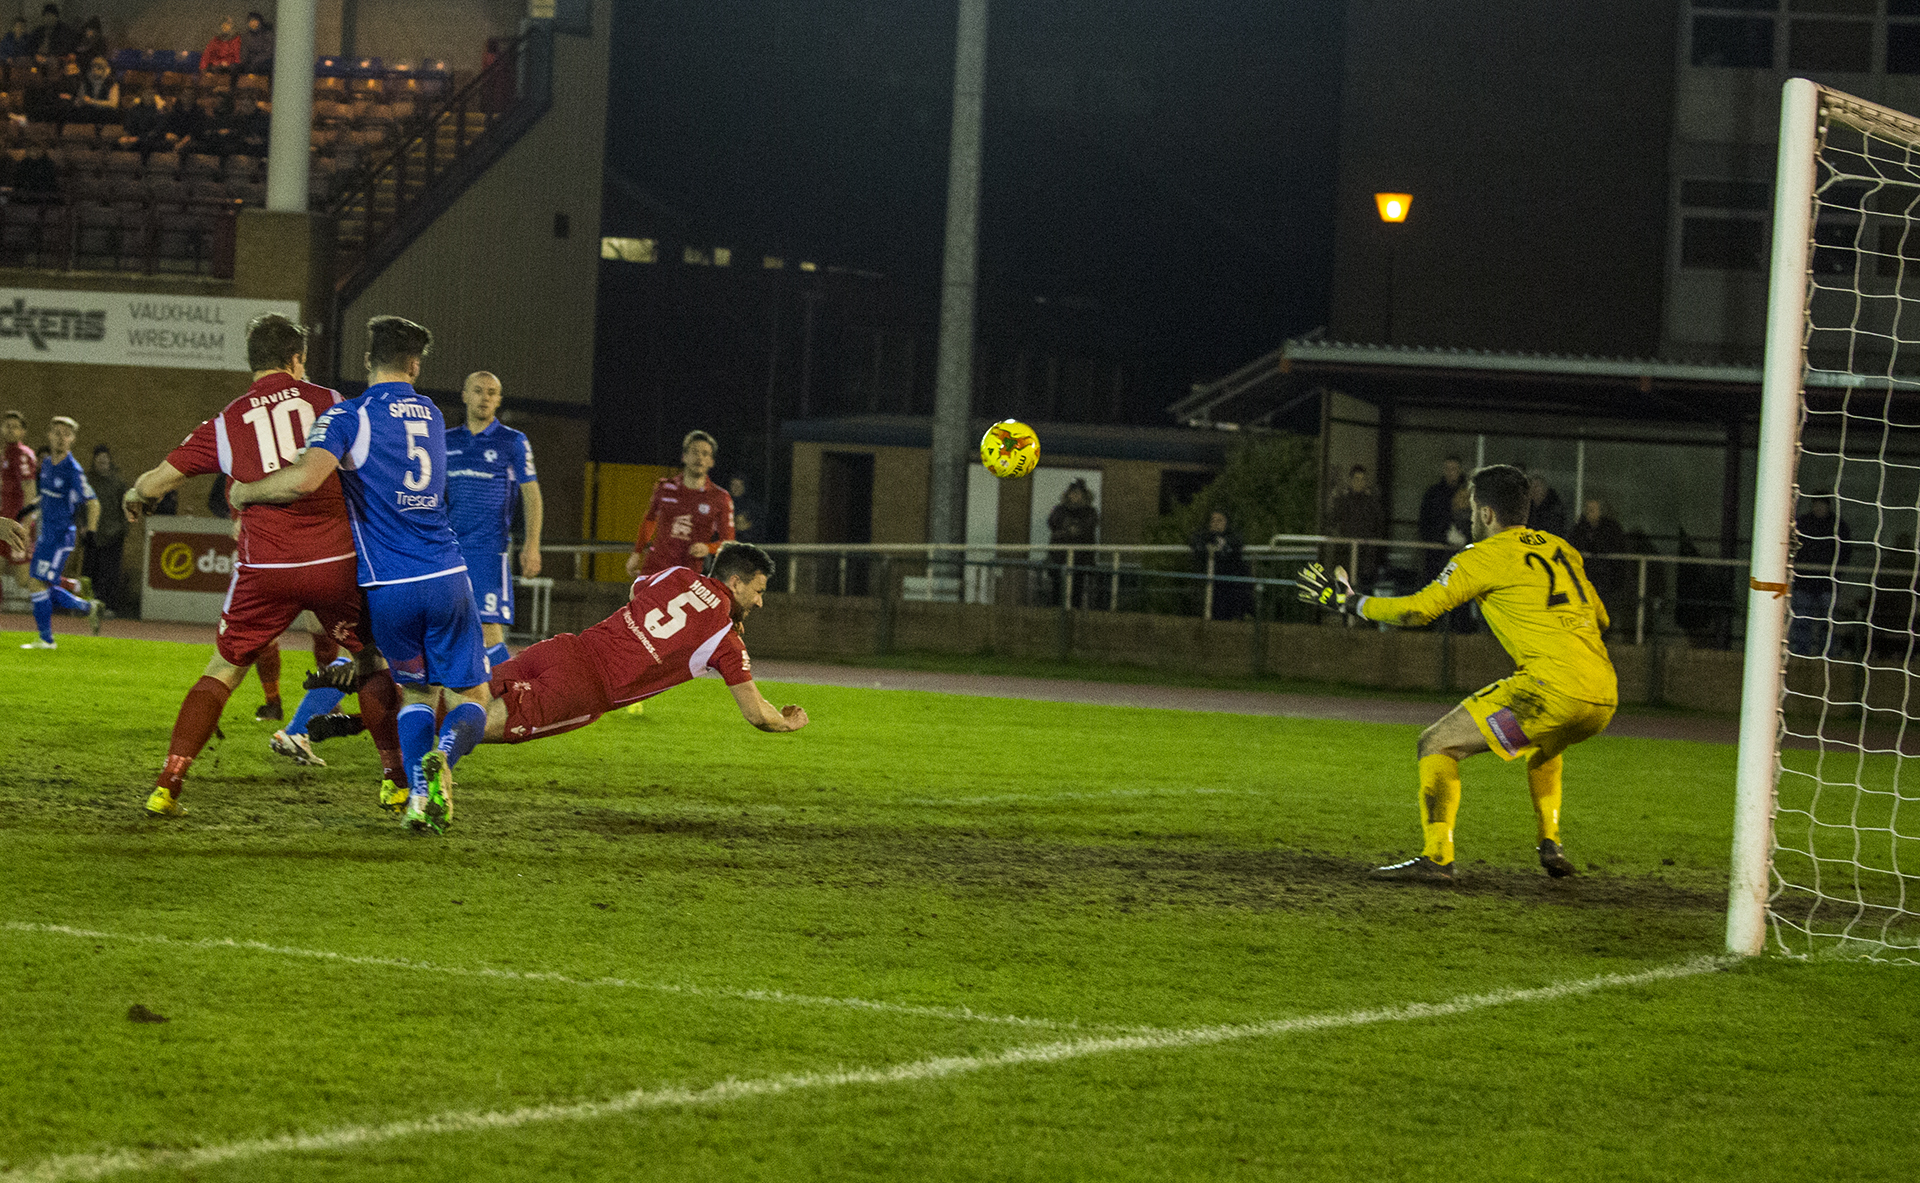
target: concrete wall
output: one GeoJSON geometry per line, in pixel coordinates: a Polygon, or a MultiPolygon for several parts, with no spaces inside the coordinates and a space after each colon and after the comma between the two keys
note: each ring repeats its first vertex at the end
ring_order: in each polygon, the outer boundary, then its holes
{"type": "Polygon", "coordinates": [[[357,372],[366,348],[365,324],[372,315],[397,314],[425,324],[436,336],[421,384],[452,390],[467,373],[485,368],[500,376],[506,400],[528,399],[590,405],[592,396],[604,128],[610,41],[607,14],[600,12],[591,38],[558,33],[554,38],[554,97],[550,111],[419,237],[347,308],[342,319],[342,369],[357,372]],[[556,237],[556,215],[567,218],[566,237],[556,237]]]}

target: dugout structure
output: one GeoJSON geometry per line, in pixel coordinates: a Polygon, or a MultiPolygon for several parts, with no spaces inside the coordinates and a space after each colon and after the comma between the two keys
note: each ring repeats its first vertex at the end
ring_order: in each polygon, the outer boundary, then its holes
{"type": "Polygon", "coordinates": [[[1797,78],[1783,91],[1775,205],[1727,943],[1735,953],[1779,952],[1801,956],[1841,954],[1920,965],[1920,678],[1916,678],[1916,603],[1920,595],[1915,538],[1920,535],[1920,119],[1797,78]],[[1822,499],[1848,528],[1845,541],[1812,504],[1822,499]]]}

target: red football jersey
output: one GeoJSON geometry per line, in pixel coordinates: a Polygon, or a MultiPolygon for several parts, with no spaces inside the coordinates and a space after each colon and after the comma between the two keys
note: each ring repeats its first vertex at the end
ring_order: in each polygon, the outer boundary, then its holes
{"type": "Polygon", "coordinates": [[[24,443],[5,445],[4,453],[0,453],[0,515],[16,518],[25,506],[24,501],[25,482],[37,479],[38,459],[33,449],[24,443]]]}
{"type": "Polygon", "coordinates": [[[750,660],[731,619],[731,598],[725,585],[681,566],[635,580],[629,604],[578,636],[599,669],[609,702],[616,707],[647,698],[708,672],[718,673],[729,686],[751,681],[750,660]]]}
{"type": "Polygon", "coordinates": [[[677,475],[657,480],[644,521],[655,523],[655,529],[642,571],[643,576],[679,566],[699,567],[702,561],[691,558],[687,551],[693,543],[705,543],[717,550],[719,543],[734,540],[735,534],[733,505],[729,493],[709,479],[704,488],[696,490],[687,488],[677,475]]]}
{"type": "MultiPolygon", "coordinates": [[[[308,430],[319,416],[342,399],[337,392],[275,372],[257,380],[217,416],[200,424],[166,459],[188,476],[221,472],[238,482],[253,482],[293,461],[304,447],[308,430]]],[[[296,567],[353,557],[355,550],[338,476],[334,473],[316,492],[287,505],[254,505],[241,508],[237,560],[241,565],[257,567],[296,567]]]]}

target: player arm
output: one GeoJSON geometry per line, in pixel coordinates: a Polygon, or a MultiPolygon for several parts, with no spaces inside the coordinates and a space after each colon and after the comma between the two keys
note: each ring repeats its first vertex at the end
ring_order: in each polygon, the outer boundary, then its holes
{"type": "Polygon", "coordinates": [[[745,720],[760,730],[771,733],[796,731],[808,723],[808,716],[802,707],[794,705],[777,708],[762,695],[752,679],[729,686],[745,720]]]}
{"type": "Polygon", "coordinates": [[[101,512],[101,506],[97,497],[92,497],[85,502],[86,516],[84,528],[85,532],[91,534],[97,529],[101,512]]]}
{"type": "Polygon", "coordinates": [[[1359,596],[1353,613],[1371,621],[1409,628],[1424,626],[1472,599],[1485,590],[1469,564],[1455,559],[1436,580],[1412,595],[1396,597],[1359,596]]]}
{"type": "Polygon", "coordinates": [[[13,518],[0,517],[0,544],[17,549],[25,550],[29,537],[29,531],[25,525],[13,518]]]}
{"type": "Polygon", "coordinates": [[[339,458],[325,448],[310,446],[303,450],[295,461],[255,482],[235,482],[227,488],[229,504],[235,508],[253,504],[288,504],[317,490],[339,467],[339,458]]]}
{"type": "Polygon", "coordinates": [[[176,490],[189,476],[168,460],[164,461],[139,475],[128,488],[123,497],[123,512],[129,522],[135,522],[169,492],[176,490]]]}
{"type": "Polygon", "coordinates": [[[522,574],[529,577],[537,576],[541,568],[540,545],[543,531],[544,511],[542,494],[537,480],[529,480],[520,485],[523,516],[526,534],[521,556],[522,574]]]}

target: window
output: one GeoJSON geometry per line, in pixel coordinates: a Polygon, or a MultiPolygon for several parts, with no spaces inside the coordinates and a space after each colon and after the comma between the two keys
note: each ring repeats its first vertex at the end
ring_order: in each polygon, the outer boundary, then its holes
{"type": "Polygon", "coordinates": [[[707,253],[695,247],[688,246],[683,248],[682,255],[682,261],[684,265],[703,266],[710,265],[711,261],[707,253]]]}
{"type": "Polygon", "coordinates": [[[1861,21],[1795,20],[1791,22],[1788,57],[1789,69],[1822,72],[1868,72],[1871,68],[1872,24],[1861,21]]]}
{"type": "Polygon", "coordinates": [[[1740,271],[1761,271],[1766,257],[1766,221],[1754,218],[1689,216],[1682,219],[1681,265],[1686,268],[1740,271]]]}
{"type": "Polygon", "coordinates": [[[630,238],[604,237],[601,241],[601,259],[634,263],[653,263],[657,261],[657,241],[650,238],[630,238]]]}
{"type": "Polygon", "coordinates": [[[731,261],[731,248],[717,247],[712,252],[713,265],[720,267],[730,266],[731,261]]]}
{"type": "Polygon", "coordinates": [[[1846,14],[1870,17],[1876,15],[1876,0],[1790,0],[1788,7],[1791,12],[1802,13],[1846,14]]]}
{"type": "Polygon", "coordinates": [[[1886,30],[1887,39],[1885,69],[1888,74],[1920,74],[1920,24],[1902,23],[1890,23],[1886,30]]]}
{"type": "Polygon", "coordinates": [[[1739,10],[1754,10],[1772,12],[1778,8],[1777,0],[1692,0],[1692,6],[1698,8],[1730,9],[1739,10]]]}
{"type": "Polygon", "coordinates": [[[1771,68],[1773,64],[1774,21],[1764,17],[1704,16],[1694,17],[1692,24],[1691,64],[1695,66],[1735,68],[1771,68]]]}
{"type": "Polygon", "coordinates": [[[1887,15],[1892,16],[1920,16],[1920,0],[1887,0],[1887,15]]]}
{"type": "Polygon", "coordinates": [[[1737,210],[1769,211],[1772,206],[1771,185],[1765,182],[1735,180],[1689,179],[1681,183],[1681,204],[1685,206],[1737,210]]]}

